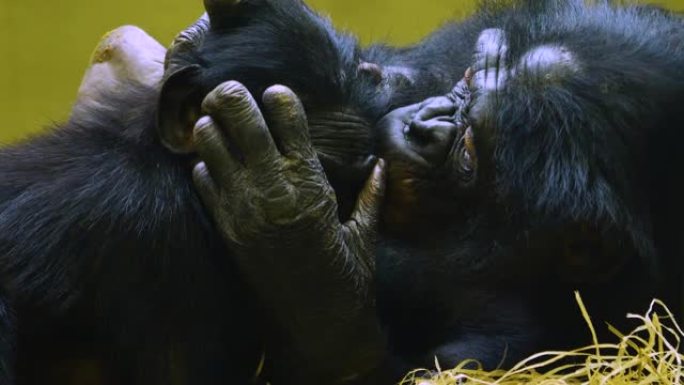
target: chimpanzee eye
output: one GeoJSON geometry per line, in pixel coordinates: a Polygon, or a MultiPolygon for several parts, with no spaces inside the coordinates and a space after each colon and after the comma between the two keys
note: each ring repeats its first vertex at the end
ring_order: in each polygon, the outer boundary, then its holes
{"type": "Polygon", "coordinates": [[[461,151],[460,158],[461,167],[463,171],[469,174],[472,173],[476,166],[477,159],[473,132],[471,127],[468,127],[464,134],[463,143],[463,147],[461,151]]]}
{"type": "Polygon", "coordinates": [[[468,127],[464,135],[464,147],[467,152],[468,152],[470,157],[474,157],[476,153],[475,142],[472,127],[468,127]]]}
{"type": "Polygon", "coordinates": [[[461,162],[460,160],[461,167],[463,171],[469,174],[472,173],[473,169],[473,160],[470,154],[466,148],[464,147],[461,152],[461,162]]]}

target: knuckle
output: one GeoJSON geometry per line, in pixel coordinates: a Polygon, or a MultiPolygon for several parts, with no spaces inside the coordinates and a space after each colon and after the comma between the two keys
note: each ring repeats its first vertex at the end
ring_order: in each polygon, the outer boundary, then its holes
{"type": "Polygon", "coordinates": [[[273,175],[278,172],[282,172],[282,166],[279,159],[270,152],[266,152],[268,153],[261,154],[249,164],[253,165],[254,169],[261,170],[269,170],[268,172],[264,173],[258,177],[258,183],[265,186],[269,185],[273,183],[274,179],[273,175]]]}
{"type": "Polygon", "coordinates": [[[497,62],[507,54],[508,50],[508,40],[505,33],[502,29],[494,28],[483,30],[478,38],[476,45],[476,66],[480,67],[490,65],[497,62]]]}
{"type": "Polygon", "coordinates": [[[267,208],[266,215],[271,223],[275,225],[284,226],[296,221],[300,211],[297,202],[297,194],[291,189],[286,188],[279,191],[270,191],[263,199],[265,200],[264,204],[267,208]]]}
{"type": "Polygon", "coordinates": [[[546,82],[550,83],[571,76],[580,71],[580,64],[574,53],[566,47],[559,45],[548,44],[539,46],[528,51],[521,57],[516,69],[519,76],[525,76],[528,81],[543,83],[546,82]]]}
{"type": "Polygon", "coordinates": [[[227,81],[216,87],[207,97],[203,102],[202,108],[208,112],[215,112],[224,108],[230,108],[236,104],[240,105],[245,103],[250,99],[250,94],[246,87],[237,81],[227,81]]]}
{"type": "Polygon", "coordinates": [[[422,109],[438,101],[439,97],[430,97],[419,103],[419,108],[422,109]]]}

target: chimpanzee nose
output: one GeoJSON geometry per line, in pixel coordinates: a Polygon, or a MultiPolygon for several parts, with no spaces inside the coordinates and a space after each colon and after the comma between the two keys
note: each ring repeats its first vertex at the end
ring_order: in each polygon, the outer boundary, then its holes
{"type": "Polygon", "coordinates": [[[431,162],[437,162],[445,160],[457,135],[459,127],[455,122],[454,118],[456,111],[456,107],[453,101],[446,97],[438,97],[429,99],[422,103],[418,111],[407,125],[405,134],[407,138],[411,143],[416,151],[427,160],[431,162]]]}

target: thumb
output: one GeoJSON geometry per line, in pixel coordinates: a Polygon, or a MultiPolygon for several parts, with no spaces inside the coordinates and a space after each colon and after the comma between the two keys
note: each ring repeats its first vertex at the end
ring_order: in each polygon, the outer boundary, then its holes
{"type": "Polygon", "coordinates": [[[213,180],[204,162],[198,162],[193,169],[193,180],[195,187],[199,194],[205,206],[214,214],[217,210],[217,206],[219,203],[219,196],[218,189],[213,180]]]}
{"type": "Polygon", "coordinates": [[[385,195],[385,181],[386,177],[385,166],[385,161],[379,158],[370,176],[367,180],[358,198],[354,209],[349,220],[344,225],[346,229],[350,232],[356,243],[361,242],[361,247],[371,247],[370,243],[374,242],[377,231],[377,226],[380,208],[385,195]]]}

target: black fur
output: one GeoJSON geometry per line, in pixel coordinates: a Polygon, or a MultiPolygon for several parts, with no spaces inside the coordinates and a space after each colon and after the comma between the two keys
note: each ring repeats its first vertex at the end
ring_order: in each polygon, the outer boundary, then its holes
{"type": "MultiPolygon", "coordinates": [[[[446,205],[440,218],[419,239],[405,240],[386,236],[378,258],[378,305],[389,338],[391,365],[400,370],[432,364],[434,353],[446,361],[475,357],[494,367],[506,349],[508,363],[539,348],[578,342],[584,334],[570,291],[581,287],[596,318],[621,319],[625,311],[641,311],[637,301],[656,292],[642,286],[644,266],[665,265],[668,294],[681,282],[682,186],[677,171],[682,162],[681,118],[675,109],[681,90],[683,57],[680,20],[661,10],[544,2],[491,2],[470,20],[445,26],[419,45],[400,49],[380,45],[361,50],[353,38],[336,33],[329,24],[298,3],[248,1],[249,10],[229,28],[213,29],[201,48],[186,58],[204,69],[196,83],[203,94],[226,79],[243,81],[256,96],[273,82],[288,85],[301,95],[310,116],[341,109],[353,111],[371,125],[389,110],[449,91],[471,64],[475,41],[483,29],[496,27],[509,33],[512,58],[539,44],[558,42],[573,48],[583,64],[582,76],[556,87],[540,88],[524,82],[503,90],[494,114],[488,116],[497,146],[492,159],[498,165],[495,184],[487,185],[473,202],[450,202],[426,197],[425,205],[446,205]],[[556,267],[556,236],[587,222],[618,241],[630,258],[606,281],[562,279],[544,274],[556,267]],[[356,72],[361,59],[384,66],[387,75],[379,85],[356,72]]],[[[0,159],[0,383],[11,383],[13,360],[17,357],[17,383],[36,384],[36,363],[70,355],[95,356],[111,364],[111,383],[169,384],[172,373],[186,383],[247,383],[260,356],[260,317],[192,188],[190,176],[191,158],[169,154],[155,137],[156,91],[131,88],[123,95],[111,95],[111,109],[92,111],[87,120],[74,121],[2,151],[0,159]]],[[[339,134],[338,125],[319,124],[312,136],[320,153],[334,158],[331,174],[371,152],[374,133],[361,129],[339,134]]],[[[331,181],[338,188],[359,181],[343,173],[331,181]]],[[[353,190],[339,199],[353,200],[353,190]]]]}
{"type": "MultiPolygon", "coordinates": [[[[17,352],[23,360],[19,362],[18,383],[30,383],[36,369],[30,360],[52,350],[59,357],[69,357],[71,344],[61,338],[75,335],[99,355],[105,361],[114,362],[122,383],[166,383],[169,356],[177,349],[190,357],[193,350],[206,350],[205,360],[210,361],[216,355],[235,365],[232,372],[240,378],[248,377],[257,363],[256,322],[244,289],[193,190],[189,172],[189,160],[172,156],[161,147],[153,135],[156,91],[131,89],[126,95],[111,95],[116,111],[92,112],[86,121],[72,121],[48,133],[3,150],[1,171],[2,201],[0,219],[3,290],[16,313],[19,333],[17,352]],[[234,335],[224,336],[225,330],[242,330],[234,335]],[[62,330],[53,330],[53,325],[60,325],[62,330]]],[[[198,361],[196,370],[209,363],[198,361]]],[[[204,382],[217,380],[199,376],[204,382]]],[[[11,362],[9,356],[4,356],[2,362],[11,362]]]]}
{"type": "MultiPolygon", "coordinates": [[[[489,28],[502,29],[509,38],[510,65],[515,65],[526,52],[539,46],[562,46],[571,52],[579,71],[548,80],[538,67],[521,68],[492,96],[485,109],[472,115],[479,148],[491,150],[480,154],[484,169],[475,196],[464,201],[461,196],[419,197],[425,212],[440,212],[418,223],[410,239],[389,235],[378,259],[379,288],[378,304],[402,369],[432,364],[435,355],[447,367],[463,359],[475,357],[491,368],[503,362],[509,365],[538,349],[574,347],[590,342],[571,292],[579,288],[595,319],[622,326],[626,313],[643,311],[654,295],[667,300],[675,311],[681,311],[683,246],[682,205],[684,155],[678,149],[684,139],[684,120],[678,106],[684,95],[684,30],[680,17],[653,7],[619,7],[603,2],[587,6],[584,2],[544,1],[486,5],[478,15],[465,22],[445,26],[413,51],[403,54],[446,81],[441,90],[454,85],[474,61],[472,55],[479,32],[489,28]],[[570,253],[577,260],[567,261],[565,255],[570,253]]],[[[448,183],[437,181],[434,191],[449,191],[448,183]]]]}
{"type": "MultiPolygon", "coordinates": [[[[109,95],[109,107],[93,111],[52,130],[1,150],[0,157],[0,283],[0,384],[31,384],[40,382],[41,363],[70,358],[95,357],[107,363],[107,382],[118,384],[168,384],[173,380],[192,384],[249,383],[261,356],[262,321],[222,242],[205,213],[191,183],[192,158],[172,154],[159,143],[155,125],[158,91],[130,86],[125,93],[109,95]],[[11,369],[17,356],[16,375],[11,369]]],[[[249,11],[233,30],[212,31],[197,58],[207,76],[199,81],[205,92],[224,80],[237,79],[250,86],[255,95],[277,80],[290,86],[326,105],[340,103],[371,108],[357,95],[363,93],[351,64],[358,52],[354,40],[336,33],[329,24],[305,7],[273,4],[267,12],[249,11]]],[[[359,141],[370,134],[366,131],[355,135],[359,141]]]]}

